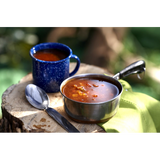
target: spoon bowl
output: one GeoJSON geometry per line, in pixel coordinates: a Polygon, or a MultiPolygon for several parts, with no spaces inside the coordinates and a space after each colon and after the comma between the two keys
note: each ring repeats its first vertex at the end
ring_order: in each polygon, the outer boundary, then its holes
{"type": "Polygon", "coordinates": [[[29,101],[31,105],[38,109],[39,109],[43,110],[48,108],[49,103],[49,99],[48,95],[44,92],[45,91],[41,89],[37,86],[32,84],[31,84],[27,85],[27,86],[25,90],[26,97],[28,101],[29,101]]]}

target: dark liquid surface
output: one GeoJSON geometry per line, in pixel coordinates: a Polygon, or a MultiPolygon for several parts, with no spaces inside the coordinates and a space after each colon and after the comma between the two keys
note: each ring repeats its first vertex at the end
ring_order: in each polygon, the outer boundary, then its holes
{"type": "Polygon", "coordinates": [[[36,58],[44,61],[58,61],[64,59],[70,55],[65,52],[57,49],[46,49],[44,50],[40,50],[38,51],[34,54],[32,55],[36,58]]]}

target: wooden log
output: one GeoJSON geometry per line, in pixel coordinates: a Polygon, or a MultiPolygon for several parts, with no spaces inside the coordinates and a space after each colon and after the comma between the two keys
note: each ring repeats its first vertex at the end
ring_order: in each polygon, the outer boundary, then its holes
{"type": "MultiPolygon", "coordinates": [[[[4,123],[3,124],[3,128],[8,132],[12,130],[12,132],[68,132],[62,128],[59,124],[44,111],[43,110],[39,110],[30,105],[25,96],[25,88],[28,84],[33,83],[33,81],[32,74],[30,73],[21,79],[19,83],[11,86],[3,93],[2,98],[2,108],[3,120],[6,119],[8,124],[4,123]]],[[[104,130],[96,124],[84,124],[75,122],[68,117],[64,110],[64,106],[61,94],[60,92],[56,93],[48,93],[48,94],[50,101],[50,107],[51,107],[55,109],[67,119],[81,132],[89,132],[93,133],[100,132],[104,132],[104,130]]],[[[77,74],[88,73],[98,73],[102,74],[105,73],[109,74],[106,69],[105,69],[91,65],[86,65],[88,64],[81,63],[80,68],[77,74]]],[[[70,63],[70,71],[72,71],[75,66],[75,63],[70,63]]]]}
{"type": "Polygon", "coordinates": [[[0,119],[0,132],[4,132],[4,128],[3,123],[4,125],[4,119],[0,119]]]}

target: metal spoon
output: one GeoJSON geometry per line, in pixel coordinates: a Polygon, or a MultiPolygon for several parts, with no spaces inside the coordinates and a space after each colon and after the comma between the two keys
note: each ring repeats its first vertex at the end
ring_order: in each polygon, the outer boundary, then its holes
{"type": "Polygon", "coordinates": [[[49,98],[45,91],[40,88],[37,86],[33,84],[30,84],[26,86],[25,90],[25,94],[27,99],[31,105],[38,109],[44,110],[45,111],[56,121],[66,130],[69,132],[79,132],[73,125],[58,112],[54,109],[47,106],[49,106],[49,98]]]}

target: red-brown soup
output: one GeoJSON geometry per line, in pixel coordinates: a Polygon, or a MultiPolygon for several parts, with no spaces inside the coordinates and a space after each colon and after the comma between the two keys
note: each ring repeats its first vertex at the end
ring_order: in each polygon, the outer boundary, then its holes
{"type": "Polygon", "coordinates": [[[66,58],[68,55],[66,52],[56,49],[44,49],[46,50],[41,50],[37,51],[34,55],[35,58],[45,61],[58,61],[66,58]]]}
{"type": "Polygon", "coordinates": [[[80,102],[92,103],[103,102],[110,100],[115,97],[119,94],[119,89],[113,84],[103,80],[99,79],[81,78],[77,78],[79,79],[73,79],[69,81],[64,85],[62,89],[62,93],[67,97],[73,100],[80,102]]]}

